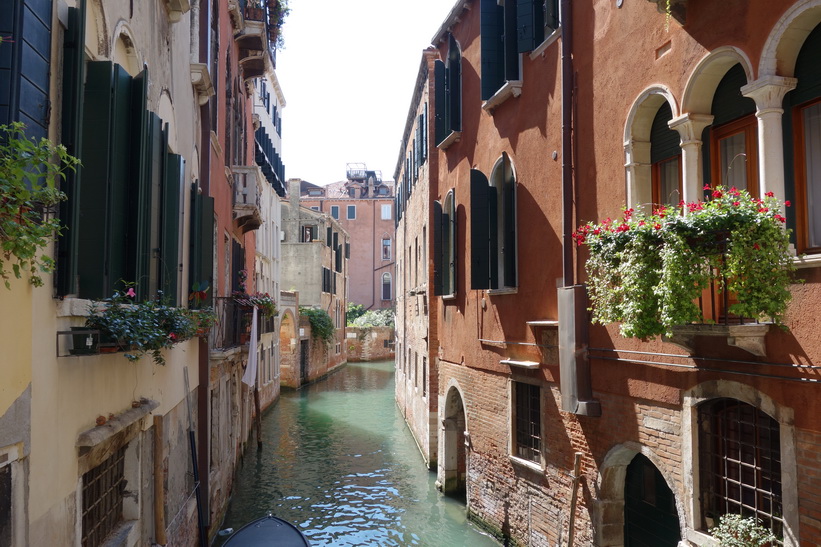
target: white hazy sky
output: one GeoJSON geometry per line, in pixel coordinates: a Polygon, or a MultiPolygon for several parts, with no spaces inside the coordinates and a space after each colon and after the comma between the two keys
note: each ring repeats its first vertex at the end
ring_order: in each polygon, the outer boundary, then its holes
{"type": "Polygon", "coordinates": [[[456,0],[289,0],[290,11],[283,28],[285,48],[277,52],[277,75],[287,104],[283,110],[282,154],[287,178],[300,178],[320,186],[346,179],[346,163],[365,163],[369,169],[382,171],[383,180],[392,180],[406,120],[423,51],[454,5],[456,0]]]}

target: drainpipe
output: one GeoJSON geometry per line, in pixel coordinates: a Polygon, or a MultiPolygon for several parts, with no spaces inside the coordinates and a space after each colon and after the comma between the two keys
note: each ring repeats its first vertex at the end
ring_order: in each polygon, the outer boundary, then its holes
{"type": "Polygon", "coordinates": [[[585,285],[575,285],[572,236],[573,228],[573,199],[574,195],[573,176],[574,139],[573,127],[574,73],[572,59],[572,0],[560,0],[560,13],[562,53],[561,60],[562,84],[562,199],[563,252],[562,256],[563,276],[562,283],[558,290],[560,379],[562,410],[579,415],[601,416],[600,403],[593,399],[588,355],[587,302],[585,285]]]}

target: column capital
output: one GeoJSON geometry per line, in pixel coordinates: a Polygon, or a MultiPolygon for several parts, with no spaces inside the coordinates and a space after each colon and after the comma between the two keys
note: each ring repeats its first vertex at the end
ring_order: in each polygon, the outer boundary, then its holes
{"type": "Polygon", "coordinates": [[[787,93],[795,88],[797,84],[797,79],[793,78],[774,75],[766,75],[742,87],[741,92],[743,96],[754,99],[758,111],[777,109],[781,109],[784,97],[787,93]]]}
{"type": "Polygon", "coordinates": [[[706,127],[712,124],[714,117],[709,114],[686,113],[668,122],[668,126],[680,134],[682,145],[701,142],[701,134],[706,127]]]}

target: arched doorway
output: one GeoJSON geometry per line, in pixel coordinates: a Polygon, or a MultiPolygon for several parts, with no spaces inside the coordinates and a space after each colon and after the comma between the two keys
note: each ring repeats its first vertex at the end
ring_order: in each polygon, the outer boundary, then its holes
{"type": "Polygon", "coordinates": [[[647,457],[637,454],[627,467],[625,480],[624,503],[624,547],[676,547],[681,539],[680,526],[673,493],[659,471],[647,457]]]}
{"type": "Polygon", "coordinates": [[[466,441],[466,423],[464,407],[460,391],[455,387],[451,387],[448,392],[443,410],[442,431],[442,456],[440,459],[438,483],[444,494],[466,501],[467,450],[466,441]]]}

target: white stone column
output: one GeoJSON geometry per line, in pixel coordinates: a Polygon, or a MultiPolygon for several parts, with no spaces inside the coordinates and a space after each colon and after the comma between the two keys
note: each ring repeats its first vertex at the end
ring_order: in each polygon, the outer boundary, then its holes
{"type": "Polygon", "coordinates": [[[669,127],[680,134],[682,154],[682,186],[683,200],[687,203],[701,200],[703,195],[703,171],[702,167],[703,159],[701,150],[702,146],[701,136],[704,129],[713,123],[713,116],[708,114],[699,114],[687,113],[672,120],[668,123],[669,127]]]}
{"type": "Polygon", "coordinates": [[[742,95],[754,99],[757,108],[756,115],[758,123],[759,188],[762,196],[767,192],[773,192],[776,198],[782,201],[786,200],[784,174],[783,133],[782,131],[783,99],[786,93],[795,88],[797,80],[793,78],[769,75],[752,82],[741,88],[742,95]]]}
{"type": "Polygon", "coordinates": [[[625,155],[625,170],[627,186],[627,207],[647,213],[651,213],[652,197],[652,182],[650,158],[650,141],[637,141],[632,139],[624,143],[625,155]]]}

